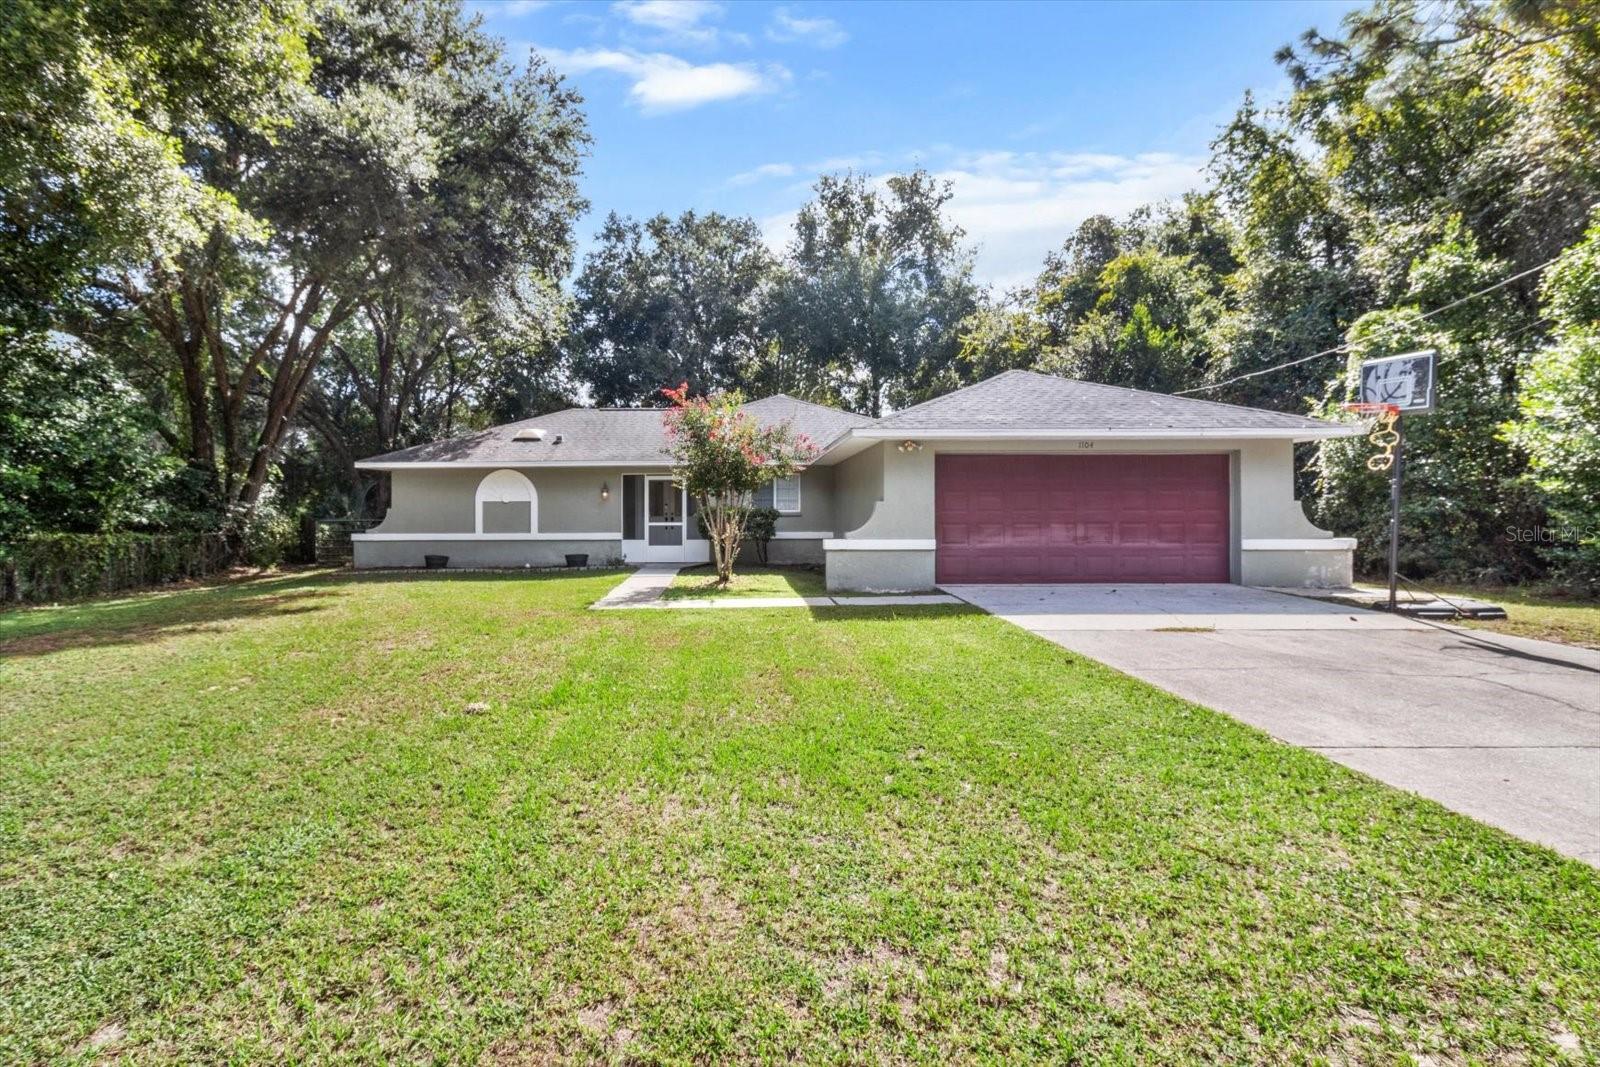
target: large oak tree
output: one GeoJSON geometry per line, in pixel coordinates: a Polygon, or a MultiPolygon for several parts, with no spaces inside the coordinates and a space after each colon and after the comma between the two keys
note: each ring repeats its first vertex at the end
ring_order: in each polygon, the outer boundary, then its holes
{"type": "Polygon", "coordinates": [[[762,302],[774,274],[774,261],[752,219],[689,211],[674,219],[661,214],[642,222],[609,215],[576,283],[571,349],[574,371],[592,387],[595,402],[602,404],[661,403],[661,389],[687,382],[693,396],[741,387],[765,350],[762,302]]]}
{"type": "Polygon", "coordinates": [[[875,182],[861,175],[825,176],[816,183],[814,199],[799,210],[774,304],[774,317],[784,351],[804,353],[807,362],[826,373],[829,389],[857,410],[876,416],[889,404],[901,404],[943,390],[959,349],[959,323],[977,306],[971,252],[963,243],[964,233],[944,212],[952,194],[950,185],[921,170],[875,182]]]}
{"type": "Polygon", "coordinates": [[[228,198],[258,224],[252,232],[213,230],[202,246],[102,276],[99,284],[161,340],[146,359],[173,372],[182,424],[176,434],[192,467],[207,474],[219,504],[237,519],[250,515],[271,481],[272,465],[336,337],[362,309],[405,298],[431,309],[448,300],[560,274],[569,263],[572,220],[581,206],[574,179],[586,137],[576,98],[536,57],[515,77],[498,42],[482,34],[451,2],[366,1],[320,9],[309,90],[295,97],[288,125],[273,136],[220,119],[183,145],[193,169],[216,195],[228,198]]]}

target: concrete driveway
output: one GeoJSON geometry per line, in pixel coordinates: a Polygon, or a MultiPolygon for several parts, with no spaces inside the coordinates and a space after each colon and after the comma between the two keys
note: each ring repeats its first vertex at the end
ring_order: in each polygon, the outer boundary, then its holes
{"type": "Polygon", "coordinates": [[[1600,866],[1600,652],[1426,623],[1262,590],[1223,585],[950,586],[946,591],[1061,645],[1380,779],[1567,855],[1600,866]]]}

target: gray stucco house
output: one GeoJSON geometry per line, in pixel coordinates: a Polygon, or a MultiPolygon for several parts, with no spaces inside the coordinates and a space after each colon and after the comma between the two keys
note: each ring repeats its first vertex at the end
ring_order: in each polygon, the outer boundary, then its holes
{"type": "MultiPolygon", "coordinates": [[[[1356,434],[1361,428],[1293,415],[1070,380],[1027,371],[1009,371],[934,400],[875,419],[777,394],[744,406],[763,423],[789,422],[823,447],[800,476],[774,484],[763,499],[781,512],[771,560],[824,566],[829,589],[896,591],[972,582],[1222,582],[1275,586],[1348,585],[1354,542],[1314,527],[1293,494],[1293,443],[1356,434]]],[[[685,493],[673,483],[660,409],[571,409],[365,460],[358,467],[392,473],[392,507],[381,525],[353,539],[357,567],[421,566],[424,554],[448,554],[451,566],[545,566],[559,564],[567,553],[587,553],[592,562],[707,562],[709,555],[685,493]]]]}

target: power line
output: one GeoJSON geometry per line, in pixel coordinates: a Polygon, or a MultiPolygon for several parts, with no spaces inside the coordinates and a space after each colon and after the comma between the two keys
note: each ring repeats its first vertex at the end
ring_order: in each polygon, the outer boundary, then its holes
{"type": "MultiPolygon", "coordinates": [[[[1180,391],[1174,394],[1179,396],[1209,391],[1312,361],[1329,355],[1347,353],[1355,346],[1351,342],[1269,367],[1239,375],[1219,382],[1180,391]]],[[[1424,321],[1542,270],[1557,261],[1559,255],[1482,289],[1452,301],[1440,307],[1418,315],[1409,322],[1416,323],[1424,321]]]]}

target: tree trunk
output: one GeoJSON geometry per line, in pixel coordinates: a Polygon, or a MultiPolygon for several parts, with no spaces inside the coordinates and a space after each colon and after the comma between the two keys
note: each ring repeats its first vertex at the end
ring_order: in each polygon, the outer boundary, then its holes
{"type": "MultiPolygon", "coordinates": [[[[345,298],[339,301],[320,325],[310,327],[310,337],[302,340],[302,324],[297,324],[274,371],[264,420],[248,470],[239,485],[235,502],[243,517],[248,517],[254,510],[267,479],[269,466],[279,451],[284,434],[298,410],[311,381],[311,375],[334,330],[354,311],[355,303],[345,298]]],[[[318,309],[322,294],[318,290],[308,302],[303,314],[309,319],[318,309]]]]}
{"type": "Polygon", "coordinates": [[[713,564],[717,573],[717,584],[726,585],[732,580],[734,564],[740,548],[744,523],[744,507],[737,502],[720,496],[697,498],[700,511],[705,523],[712,552],[713,564]]]}

